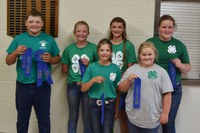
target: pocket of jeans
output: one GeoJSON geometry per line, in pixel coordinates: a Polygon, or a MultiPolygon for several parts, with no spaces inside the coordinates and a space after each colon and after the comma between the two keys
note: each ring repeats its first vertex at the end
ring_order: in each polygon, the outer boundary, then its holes
{"type": "Polygon", "coordinates": [[[114,109],[115,111],[115,101],[114,101],[112,102],[111,102],[107,104],[105,104],[105,107],[108,109],[114,109]]]}
{"type": "Polygon", "coordinates": [[[71,84],[67,84],[67,88],[69,88],[73,86],[75,84],[73,83],[69,83],[71,84]]]}

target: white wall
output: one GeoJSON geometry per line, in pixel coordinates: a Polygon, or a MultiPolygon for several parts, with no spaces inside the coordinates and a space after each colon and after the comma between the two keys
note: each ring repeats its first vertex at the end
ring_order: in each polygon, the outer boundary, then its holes
{"type": "Polygon", "coordinates": [[[200,100],[199,94],[200,96],[200,80],[193,81],[189,81],[185,80],[184,82],[183,80],[183,92],[181,104],[178,112],[176,121],[177,129],[177,133],[200,133],[200,126],[199,122],[200,116],[200,108],[199,104],[200,100]]]}
{"type": "MultiPolygon", "coordinates": [[[[154,15],[155,0],[59,0],[59,34],[56,40],[62,53],[63,49],[70,43],[74,41],[74,38],[72,33],[75,22],[82,20],[87,21],[90,26],[90,35],[88,40],[97,43],[102,38],[107,36],[110,21],[113,17],[118,16],[123,17],[127,23],[127,28],[128,38],[135,44],[137,49],[139,44],[153,35],[154,15]]],[[[16,120],[15,97],[15,80],[16,78],[15,65],[8,67],[5,63],[6,50],[12,39],[12,38],[6,35],[7,2],[6,0],[0,0],[0,15],[1,19],[0,24],[0,93],[0,132],[12,133],[16,133],[16,120]]],[[[61,73],[61,66],[60,64],[53,67],[52,75],[53,74],[54,85],[52,85],[51,106],[51,117],[52,133],[67,133],[67,128],[68,110],[66,96],[66,86],[65,84],[66,76],[61,73]]],[[[195,85],[190,85],[194,83],[186,83],[184,86],[184,91],[182,103],[177,118],[177,127],[178,133],[188,133],[189,131],[193,133],[199,133],[198,122],[200,107],[198,105],[200,90],[200,82],[195,85]]],[[[29,133],[37,133],[37,121],[35,117],[34,111],[33,111],[30,122],[29,133]]],[[[78,127],[78,133],[82,132],[82,121],[81,118],[78,127]]]]}

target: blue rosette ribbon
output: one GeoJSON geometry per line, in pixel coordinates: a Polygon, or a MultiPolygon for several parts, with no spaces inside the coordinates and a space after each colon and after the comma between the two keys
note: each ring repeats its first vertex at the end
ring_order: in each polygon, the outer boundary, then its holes
{"type": "Polygon", "coordinates": [[[35,52],[35,59],[37,63],[37,87],[41,86],[42,84],[43,78],[43,74],[44,74],[46,79],[48,83],[49,84],[53,84],[53,83],[50,72],[48,68],[46,63],[43,61],[42,56],[46,51],[44,50],[39,50],[35,52]]]}

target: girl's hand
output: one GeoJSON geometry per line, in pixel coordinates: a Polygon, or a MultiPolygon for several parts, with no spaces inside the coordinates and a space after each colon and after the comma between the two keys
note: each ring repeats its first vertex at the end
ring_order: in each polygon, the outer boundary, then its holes
{"type": "Polygon", "coordinates": [[[162,113],[160,117],[160,122],[161,124],[165,124],[168,123],[168,114],[164,113],[162,113]]]}
{"type": "Polygon", "coordinates": [[[89,61],[89,60],[85,58],[81,58],[81,60],[84,65],[88,66],[90,62],[89,61]]]}
{"type": "Polygon", "coordinates": [[[51,57],[50,53],[46,52],[44,54],[43,52],[42,58],[44,62],[49,63],[51,62],[51,57]]]}
{"type": "Polygon", "coordinates": [[[27,49],[25,45],[19,45],[15,51],[17,55],[21,55],[24,54],[27,49]]]}
{"type": "Polygon", "coordinates": [[[177,59],[173,59],[172,61],[175,65],[180,71],[183,75],[184,74],[188,73],[191,69],[191,65],[186,63],[182,63],[180,59],[176,58],[177,59]]]}
{"type": "Polygon", "coordinates": [[[129,75],[130,76],[126,79],[130,82],[131,82],[138,77],[136,76],[138,75],[133,74],[129,75]]]}
{"type": "Polygon", "coordinates": [[[94,77],[93,80],[92,78],[93,82],[100,83],[104,83],[102,82],[106,79],[100,76],[96,76],[98,77],[94,77]]]}
{"type": "Polygon", "coordinates": [[[177,59],[173,59],[172,61],[175,65],[177,68],[181,68],[182,67],[182,63],[181,63],[180,59],[176,58],[177,59]]]}

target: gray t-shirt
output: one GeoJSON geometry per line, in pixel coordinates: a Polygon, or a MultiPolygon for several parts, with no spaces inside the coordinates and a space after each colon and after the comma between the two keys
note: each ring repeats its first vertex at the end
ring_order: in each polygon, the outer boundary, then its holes
{"type": "Polygon", "coordinates": [[[168,92],[172,92],[173,88],[169,77],[166,71],[161,67],[155,64],[151,67],[147,68],[142,67],[138,64],[134,64],[134,65],[127,69],[122,78],[121,81],[125,80],[130,74],[134,74],[138,76],[141,80],[141,92],[140,105],[140,109],[137,109],[133,108],[133,84],[130,85],[126,99],[126,110],[128,118],[130,122],[139,127],[144,128],[149,128],[151,129],[156,127],[160,124],[159,120],[162,112],[162,102],[163,94],[168,92]]]}

